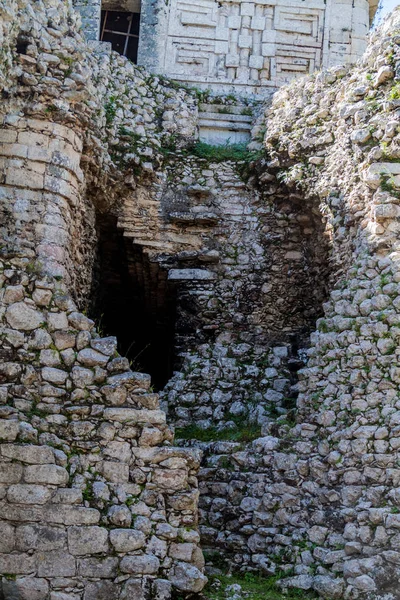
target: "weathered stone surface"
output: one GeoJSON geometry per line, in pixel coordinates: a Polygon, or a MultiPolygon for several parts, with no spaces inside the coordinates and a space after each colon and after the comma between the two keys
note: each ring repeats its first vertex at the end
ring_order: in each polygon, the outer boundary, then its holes
{"type": "Polygon", "coordinates": [[[38,311],[27,305],[23,302],[18,302],[7,307],[6,316],[8,324],[14,329],[26,331],[31,331],[39,328],[44,321],[43,315],[38,311]]]}
{"type": "Polygon", "coordinates": [[[7,497],[8,501],[23,504],[45,504],[50,498],[52,494],[51,490],[44,486],[24,484],[11,485],[7,492],[7,497]]]}
{"type": "Polygon", "coordinates": [[[19,461],[30,464],[49,464],[55,462],[54,453],[52,448],[45,446],[23,445],[4,444],[0,446],[1,455],[9,459],[19,461]]]}
{"type": "Polygon", "coordinates": [[[76,575],[76,563],[74,557],[69,554],[66,549],[64,550],[57,550],[49,552],[39,552],[37,556],[37,568],[39,577],[71,577],[76,575]]]}
{"type": "Polygon", "coordinates": [[[69,476],[68,471],[60,466],[50,464],[46,465],[32,465],[25,468],[24,473],[24,478],[27,483],[33,483],[35,482],[43,484],[62,485],[68,484],[69,476]]]}
{"type": "Polygon", "coordinates": [[[140,549],[144,546],[146,538],[144,534],[140,531],[128,529],[113,529],[110,533],[110,541],[114,548],[116,552],[129,552],[140,549]]]}
{"type": "Polygon", "coordinates": [[[68,547],[71,554],[76,555],[81,555],[99,553],[106,553],[108,550],[108,529],[95,526],[93,527],[68,527],[68,547]]]}
{"type": "Polygon", "coordinates": [[[120,567],[121,571],[125,573],[130,573],[134,574],[138,576],[143,575],[148,575],[157,573],[160,566],[160,561],[156,556],[149,554],[144,555],[126,556],[121,560],[120,567]]]}
{"type": "Polygon", "coordinates": [[[0,440],[7,441],[11,442],[15,440],[18,435],[19,431],[19,421],[6,420],[2,419],[0,421],[0,440]]]}
{"type": "Polygon", "coordinates": [[[177,563],[172,572],[170,579],[171,583],[179,590],[190,592],[198,592],[202,590],[207,580],[200,570],[193,566],[188,566],[187,563],[177,563]]]}
{"type": "Polygon", "coordinates": [[[4,598],[7,598],[11,600],[47,600],[49,588],[48,582],[44,579],[33,577],[22,577],[15,580],[8,580],[4,578],[1,583],[4,598]]]}

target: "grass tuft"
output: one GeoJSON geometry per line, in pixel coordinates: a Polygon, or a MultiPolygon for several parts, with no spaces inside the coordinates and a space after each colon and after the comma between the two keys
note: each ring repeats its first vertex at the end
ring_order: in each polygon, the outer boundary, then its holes
{"type": "Polygon", "coordinates": [[[309,600],[318,598],[318,594],[298,589],[290,589],[284,592],[278,587],[277,582],[285,576],[282,572],[274,577],[265,577],[250,573],[242,574],[233,574],[232,576],[222,575],[211,578],[209,583],[205,591],[205,597],[209,600],[226,600],[226,587],[233,584],[238,584],[242,587],[243,595],[247,600],[309,600]],[[220,588],[216,588],[215,584],[217,580],[221,582],[220,588]]]}
{"type": "Polygon", "coordinates": [[[253,424],[247,424],[245,423],[237,429],[229,429],[219,430],[215,427],[211,427],[206,429],[202,429],[196,425],[190,425],[186,427],[176,429],[176,438],[184,440],[195,440],[207,442],[216,441],[230,441],[247,443],[252,441],[261,436],[260,426],[253,424]]]}

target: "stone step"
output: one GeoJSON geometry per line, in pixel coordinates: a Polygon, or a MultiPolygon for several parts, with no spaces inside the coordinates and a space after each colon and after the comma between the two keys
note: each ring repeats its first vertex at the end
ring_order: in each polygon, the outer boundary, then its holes
{"type": "Polygon", "coordinates": [[[240,131],[249,132],[251,129],[251,124],[246,122],[238,122],[225,119],[226,120],[215,120],[208,117],[204,118],[199,118],[199,124],[200,128],[211,128],[215,130],[219,129],[223,130],[234,131],[240,131]]]}
{"type": "Polygon", "coordinates": [[[168,217],[171,222],[179,224],[194,225],[213,226],[218,224],[220,220],[217,214],[211,212],[195,214],[187,212],[173,212],[169,213],[168,217]]]}
{"type": "Polygon", "coordinates": [[[219,113],[207,112],[199,112],[199,120],[200,124],[205,120],[212,120],[215,124],[228,122],[232,122],[236,123],[239,122],[246,123],[250,127],[252,121],[252,117],[247,115],[234,114],[222,113],[224,114],[219,113]]]}
{"type": "Polygon", "coordinates": [[[199,108],[199,113],[215,113],[220,115],[225,116],[229,114],[234,115],[247,116],[251,121],[252,115],[243,114],[254,110],[251,107],[244,104],[228,105],[215,104],[207,103],[200,103],[199,108]]]}

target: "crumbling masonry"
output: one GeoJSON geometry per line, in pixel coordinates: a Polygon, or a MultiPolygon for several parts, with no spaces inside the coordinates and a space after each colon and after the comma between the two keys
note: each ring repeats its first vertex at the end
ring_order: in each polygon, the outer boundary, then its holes
{"type": "Polygon", "coordinates": [[[0,142],[0,358],[0,555],[1,591],[4,600],[163,600],[200,593],[206,582],[203,552],[210,567],[216,548],[232,568],[269,574],[283,572],[282,585],[315,591],[323,598],[397,600],[400,558],[399,383],[399,203],[400,17],[398,11],[371,40],[363,59],[353,68],[335,67],[292,83],[263,104],[188,89],[148,73],[102,45],[87,44],[80,33],[79,18],[69,2],[5,0],[0,8],[0,86],[2,91],[0,142]],[[211,149],[197,143],[204,109],[253,125],[249,148],[211,149]],[[239,431],[243,423],[257,433],[252,440],[234,441],[223,433],[239,431]],[[210,442],[200,442],[182,432],[208,431],[210,442]],[[179,446],[168,423],[177,427],[179,446]]]}

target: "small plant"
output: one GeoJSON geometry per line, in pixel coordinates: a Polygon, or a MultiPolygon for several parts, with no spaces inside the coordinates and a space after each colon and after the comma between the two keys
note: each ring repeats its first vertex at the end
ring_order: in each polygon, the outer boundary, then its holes
{"type": "Polygon", "coordinates": [[[186,440],[192,439],[206,442],[217,441],[233,441],[247,443],[257,439],[261,434],[260,426],[254,424],[242,423],[241,426],[236,429],[227,429],[219,430],[215,427],[211,427],[206,429],[202,429],[196,425],[191,425],[181,428],[177,428],[176,433],[176,438],[186,440]]]}
{"type": "Polygon", "coordinates": [[[392,100],[396,100],[400,99],[400,83],[396,83],[391,89],[389,93],[389,99],[392,100]]]}
{"type": "Polygon", "coordinates": [[[226,600],[226,587],[235,584],[239,584],[242,589],[244,597],[248,600],[292,600],[296,599],[306,600],[318,598],[317,594],[298,589],[289,589],[283,593],[278,584],[279,580],[287,577],[289,573],[280,573],[273,577],[264,577],[256,573],[249,572],[245,574],[235,573],[231,575],[219,575],[210,579],[210,581],[205,591],[206,598],[210,600],[226,600]],[[219,581],[221,585],[216,590],[215,581],[219,581]]]}
{"type": "Polygon", "coordinates": [[[112,124],[114,120],[116,115],[117,109],[115,102],[115,97],[111,96],[104,106],[105,112],[106,123],[107,125],[111,125],[112,124]]]}

